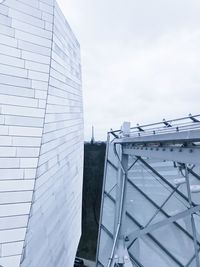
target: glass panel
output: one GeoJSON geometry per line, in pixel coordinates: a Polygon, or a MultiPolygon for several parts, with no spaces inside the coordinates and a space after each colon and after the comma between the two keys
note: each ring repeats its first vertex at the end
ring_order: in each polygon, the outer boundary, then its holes
{"type": "Polygon", "coordinates": [[[195,256],[193,260],[190,264],[189,267],[196,267],[197,266],[196,262],[196,258],[195,256]]]}
{"type": "Polygon", "coordinates": [[[159,228],[152,232],[152,236],[156,238],[169,252],[183,264],[185,265],[192,256],[194,253],[194,248],[193,241],[182,231],[175,225],[174,224],[170,224],[163,227],[159,228]]]}
{"type": "Polygon", "coordinates": [[[173,216],[183,211],[187,210],[188,206],[189,207],[188,203],[184,202],[185,201],[180,201],[178,197],[177,199],[177,194],[173,194],[170,198],[166,203],[163,208],[163,209],[168,215],[173,216]]]}
{"type": "MultiPolygon", "coordinates": [[[[176,179],[185,179],[176,163],[168,161],[151,160],[145,158],[146,165],[139,161],[129,170],[128,174],[127,193],[125,203],[127,214],[125,222],[126,224],[126,234],[132,234],[142,228],[164,220],[181,212],[186,211],[190,206],[187,199],[187,192],[186,183],[179,185],[178,190],[186,196],[186,198],[172,189],[177,187],[176,179]]],[[[127,240],[126,244],[131,256],[137,260],[143,267],[156,267],[154,266],[168,267],[185,266],[190,261],[194,254],[193,234],[191,225],[190,216],[180,219],[176,222],[164,225],[147,234],[142,236],[134,241],[134,237],[132,240],[127,240]],[[129,247],[133,241],[133,244],[129,247]]],[[[110,213],[114,212],[115,204],[111,205],[108,201],[104,199],[103,222],[108,225],[107,228],[112,229],[113,225],[111,221],[115,219],[114,214],[109,217],[110,213]]],[[[114,186],[117,182],[117,171],[109,170],[107,174],[107,188],[111,188],[110,192],[114,191],[113,197],[117,192],[117,186],[114,186]],[[113,191],[112,186],[115,188],[113,191]]],[[[197,176],[200,171],[200,167],[195,167],[191,170],[195,172],[189,176],[191,185],[200,185],[200,178],[197,176]]],[[[200,243],[200,214],[194,214],[197,231],[197,238],[200,243]]],[[[192,193],[192,198],[195,203],[200,203],[199,193],[192,193]]],[[[130,157],[129,168],[134,161],[134,157],[130,157]]],[[[100,241],[100,250],[104,249],[100,241]]],[[[194,260],[190,266],[196,266],[194,260]]]]}
{"type": "Polygon", "coordinates": [[[102,229],[101,230],[100,244],[99,255],[99,259],[101,263],[105,266],[107,266],[109,257],[110,257],[113,244],[113,241],[111,237],[102,229]]]}
{"type": "Polygon", "coordinates": [[[108,198],[110,197],[105,197],[104,200],[104,211],[102,219],[102,224],[112,233],[114,233],[115,210],[115,203],[113,203],[113,201],[108,198]]]}
{"type": "MultiPolygon", "coordinates": [[[[127,234],[134,233],[132,232],[139,230],[137,229],[141,229],[132,221],[134,220],[131,220],[129,216],[126,216],[126,228],[127,234]]],[[[132,241],[131,239],[130,242],[132,241]]]]}
{"type": "Polygon", "coordinates": [[[109,178],[110,179],[106,179],[105,187],[105,191],[110,194],[111,194],[113,198],[116,198],[116,190],[117,176],[118,172],[117,174],[116,168],[115,170],[114,167],[112,167],[108,162],[107,169],[107,175],[109,178]]]}
{"type": "Polygon", "coordinates": [[[128,185],[127,194],[127,201],[126,199],[127,210],[132,216],[136,221],[137,221],[143,226],[148,222],[157,209],[136,189],[129,183],[128,185]]]}
{"type": "Polygon", "coordinates": [[[194,216],[195,223],[197,234],[197,238],[200,243],[200,215],[198,214],[199,215],[194,214],[193,216],[194,216]]]}
{"type": "Polygon", "coordinates": [[[147,236],[146,236],[142,238],[141,238],[136,242],[134,244],[129,250],[130,252],[143,266],[148,267],[162,266],[163,267],[174,267],[178,266],[161,248],[157,245],[147,236]]]}

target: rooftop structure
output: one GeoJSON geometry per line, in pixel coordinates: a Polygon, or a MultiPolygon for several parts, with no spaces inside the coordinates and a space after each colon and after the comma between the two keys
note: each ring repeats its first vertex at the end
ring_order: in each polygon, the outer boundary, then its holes
{"type": "Polygon", "coordinates": [[[104,184],[102,198],[101,218],[99,232],[97,259],[97,267],[106,267],[153,267],[157,266],[168,267],[199,267],[200,235],[199,227],[200,221],[200,143],[200,115],[194,116],[190,114],[188,117],[146,125],[130,128],[130,123],[124,123],[121,130],[108,132],[107,150],[105,164],[104,184]]]}

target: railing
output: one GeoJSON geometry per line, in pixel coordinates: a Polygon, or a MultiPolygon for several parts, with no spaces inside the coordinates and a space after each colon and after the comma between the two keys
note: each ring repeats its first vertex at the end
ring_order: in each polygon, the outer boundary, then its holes
{"type": "MultiPolygon", "coordinates": [[[[129,137],[147,136],[161,134],[165,134],[172,133],[181,132],[185,131],[200,130],[200,114],[194,116],[190,114],[189,116],[177,119],[169,120],[167,120],[163,119],[163,121],[155,123],[142,125],[137,124],[137,126],[133,127],[130,128],[130,132],[129,137]]],[[[115,131],[110,131],[110,133],[116,136],[120,137],[122,132],[121,130],[117,130],[115,131]]]]}

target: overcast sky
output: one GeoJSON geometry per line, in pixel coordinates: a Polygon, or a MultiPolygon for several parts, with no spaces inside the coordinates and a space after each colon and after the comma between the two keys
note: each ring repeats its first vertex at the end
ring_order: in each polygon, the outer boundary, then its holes
{"type": "Polygon", "coordinates": [[[119,129],[123,121],[130,121],[133,126],[139,123],[155,122],[164,118],[169,119],[185,116],[190,113],[199,114],[200,103],[200,0],[194,0],[66,0],[58,0],[59,4],[81,45],[84,104],[85,130],[85,139],[89,141],[91,134],[91,128],[94,124],[96,140],[105,140],[107,131],[111,128],[119,129]]]}

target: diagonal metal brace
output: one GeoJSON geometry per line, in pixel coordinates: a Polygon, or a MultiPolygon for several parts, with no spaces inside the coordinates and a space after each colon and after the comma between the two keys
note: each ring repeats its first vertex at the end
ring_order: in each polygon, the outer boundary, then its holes
{"type": "Polygon", "coordinates": [[[200,211],[200,205],[193,207],[185,211],[179,213],[175,215],[165,219],[157,223],[150,225],[145,228],[141,230],[134,231],[133,233],[128,234],[128,238],[131,240],[132,239],[138,238],[159,228],[174,222],[185,217],[190,216],[194,213],[200,211]]]}

